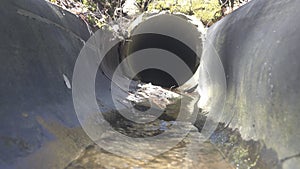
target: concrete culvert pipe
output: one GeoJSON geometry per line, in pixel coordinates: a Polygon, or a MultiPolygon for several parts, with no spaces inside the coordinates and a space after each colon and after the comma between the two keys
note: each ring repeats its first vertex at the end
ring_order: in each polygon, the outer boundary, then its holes
{"type": "MultiPolygon", "coordinates": [[[[1,59],[0,94],[1,125],[0,136],[0,168],[64,168],[79,155],[81,151],[93,143],[82,129],[75,112],[72,96],[74,70],[76,61],[82,48],[91,35],[85,23],[69,12],[42,0],[30,0],[26,1],[18,0],[13,1],[3,0],[0,6],[1,16],[0,33],[3,40],[0,46],[1,59]]],[[[117,97],[123,99],[129,94],[111,83],[113,72],[126,55],[120,55],[120,50],[124,50],[128,53],[140,48],[137,44],[126,43],[118,50],[113,50],[120,47],[118,42],[115,48],[111,48],[98,70],[96,82],[92,85],[96,86],[96,98],[102,111],[109,112],[115,109],[111,93],[111,87],[116,87],[117,97]]],[[[185,86],[184,90],[194,87],[196,83],[188,83],[200,62],[194,55],[188,56],[191,49],[201,51],[202,47],[201,41],[197,41],[198,35],[195,27],[185,24],[186,20],[167,15],[165,16],[183,23],[177,29],[171,28],[176,32],[174,36],[181,36],[189,48],[179,43],[178,49],[183,47],[183,51],[186,55],[180,54],[181,59],[192,73],[187,77],[184,73],[177,84],[167,75],[161,76],[158,84],[166,87],[179,86],[185,86]],[[191,30],[189,34],[181,34],[181,29],[191,30]]],[[[128,63],[129,69],[126,64],[123,78],[136,74],[134,63],[128,63]]],[[[148,82],[153,80],[153,73],[148,76],[147,72],[136,77],[142,81],[148,82]]],[[[143,45],[151,41],[151,37],[142,37],[143,45]]],[[[109,36],[104,34],[99,41],[109,40],[109,36]]],[[[132,34],[138,33],[139,26],[134,27],[132,34]]],[[[80,104],[83,105],[89,102],[89,97],[80,104]]],[[[83,89],[80,94],[85,98],[86,94],[83,89]]],[[[166,24],[166,36],[170,33],[166,24]]],[[[168,45],[162,48],[170,49],[168,45]]],[[[86,63],[92,66],[96,63],[86,63]]],[[[174,51],[176,55],[181,51],[174,51]]],[[[105,43],[100,43],[105,48],[105,43]]],[[[91,113],[96,109],[90,109],[91,113]]]]}
{"type": "MultiPolygon", "coordinates": [[[[127,55],[140,50],[150,48],[156,48],[164,50],[171,52],[184,61],[184,62],[189,68],[193,74],[197,71],[200,62],[200,58],[202,51],[202,43],[201,34],[198,30],[196,26],[186,21],[188,20],[182,16],[178,15],[178,16],[167,14],[159,14],[159,15],[150,17],[146,19],[141,23],[131,30],[131,37],[124,47],[125,52],[127,52],[123,54],[127,55]]],[[[167,74],[167,73],[160,70],[155,70],[145,70],[141,72],[137,72],[137,78],[144,82],[148,82],[165,87],[176,87],[184,85],[192,76],[183,73],[179,78],[178,82],[175,81],[174,78],[167,74]]],[[[167,67],[176,67],[172,61],[163,59],[165,57],[162,53],[161,56],[156,56],[161,59],[160,61],[167,67]]],[[[131,71],[135,71],[135,68],[139,63],[133,60],[127,64],[131,67],[131,71]]],[[[151,53],[148,52],[148,56],[145,57],[152,58],[151,53]]],[[[199,25],[199,27],[203,27],[203,25],[199,25]]],[[[192,84],[196,86],[196,83],[192,84]]]]}
{"type": "MultiPolygon", "coordinates": [[[[145,14],[136,19],[129,27],[128,30],[130,37],[122,41],[110,50],[108,54],[103,59],[101,66],[105,74],[110,78],[111,78],[117,66],[123,61],[122,67],[123,75],[132,77],[136,80],[146,83],[150,83],[167,88],[175,88],[180,86],[182,90],[187,90],[197,86],[198,75],[197,71],[199,66],[202,52],[202,33],[204,32],[204,28],[203,24],[195,25],[189,22],[187,17],[181,14],[176,15],[166,14],[145,14]],[[172,67],[170,68],[176,67],[174,60],[170,59],[171,55],[174,55],[184,62],[181,64],[185,64],[188,68],[190,72],[182,70],[176,74],[176,81],[169,73],[154,67],[154,68],[149,67],[144,69],[139,69],[140,65],[147,62],[148,62],[150,66],[150,61],[159,62],[167,68],[172,67]],[[168,52],[155,52],[155,49],[163,50],[168,52]],[[131,55],[135,55],[133,60],[127,57],[131,55]],[[147,52],[141,52],[139,51],[148,50],[147,52]],[[111,66],[113,62],[114,66],[111,66]]],[[[99,43],[105,43],[108,39],[102,38],[99,43]]]]}
{"type": "MultiPolygon", "coordinates": [[[[75,168],[86,162],[100,162],[92,158],[84,159],[98,140],[90,140],[104,131],[93,127],[105,123],[104,120],[116,122],[114,127],[119,125],[129,129],[133,123],[119,123],[118,119],[121,115],[116,113],[116,109],[121,105],[122,110],[129,110],[128,106],[133,106],[125,98],[133,92],[139,81],[158,85],[167,88],[175,87],[184,94],[191,92],[198,85],[201,97],[199,107],[209,111],[207,118],[217,123],[224,122],[227,127],[239,130],[243,139],[249,140],[250,144],[260,142],[264,144],[261,153],[253,155],[241,147],[233,148],[233,161],[241,167],[245,161],[252,161],[247,167],[296,169],[300,166],[300,135],[299,131],[300,111],[300,87],[300,64],[299,60],[300,25],[298,21],[300,4],[298,1],[287,1],[277,2],[265,0],[254,0],[226,17],[208,29],[206,35],[202,25],[183,15],[160,14],[140,16],[128,27],[128,36],[124,39],[118,39],[114,31],[98,31],[92,37],[85,23],[74,15],[58,7],[41,0],[0,0],[0,36],[2,40],[0,44],[0,165],[0,169],[23,168],[27,169],[38,168],[75,168]],[[90,131],[94,131],[93,135],[84,131],[81,120],[88,125],[90,131]],[[159,66],[142,67],[140,63],[150,66],[153,61],[159,61],[159,66]],[[262,161],[271,154],[276,160],[262,161]],[[85,115],[76,114],[78,110],[86,110],[85,115]],[[79,82],[74,81],[78,75],[82,78],[79,82]],[[106,119],[98,118],[105,113],[106,119]],[[104,57],[99,63],[99,54],[104,57]],[[102,50],[94,50],[93,45],[102,50]],[[78,67],[85,71],[76,71],[78,67]],[[215,73],[210,75],[210,70],[215,73]],[[74,93],[74,87],[78,92],[74,93]]],[[[159,135],[170,125],[178,126],[179,133],[191,128],[194,139],[189,150],[202,155],[204,159],[211,158],[224,159],[217,151],[209,156],[201,152],[205,146],[215,150],[211,144],[200,144],[198,130],[181,123],[159,121],[158,132],[152,135],[159,135]]],[[[97,158],[112,166],[111,159],[116,160],[115,164],[124,163],[124,160],[110,154],[106,151],[99,150],[101,156],[97,158]]],[[[228,134],[217,138],[225,147],[228,140],[243,140],[228,134]]],[[[198,113],[197,100],[192,100],[183,104],[198,113]]],[[[108,138],[106,144],[106,148],[115,148],[112,143],[114,138],[108,138]]],[[[129,146],[131,142],[119,139],[119,146],[129,146]]],[[[150,148],[140,140],[140,147],[150,148]]],[[[176,94],[164,92],[166,98],[176,94]]],[[[225,162],[226,168],[232,168],[232,164],[225,162]]],[[[165,142],[161,142],[160,148],[164,148],[165,142]]],[[[196,155],[189,161],[198,160],[196,155]]],[[[142,133],[145,138],[150,135],[142,133]]],[[[139,131],[134,128],[133,133],[139,131]]],[[[135,145],[131,145],[134,151],[135,145]]]]}
{"type": "MultiPolygon", "coordinates": [[[[300,3],[296,1],[285,1],[279,2],[260,0],[254,0],[239,9],[218,22],[208,30],[207,38],[215,49],[222,62],[226,76],[227,91],[223,119],[226,123],[233,128],[238,128],[244,138],[248,140],[261,140],[265,142],[268,147],[276,151],[279,159],[283,168],[299,168],[300,164],[300,160],[299,156],[300,150],[300,132],[299,128],[300,114],[300,106],[299,102],[300,96],[300,61],[299,52],[300,32],[300,24],[296,21],[300,13],[300,3]]],[[[204,55],[209,55],[213,52],[208,50],[204,55]]],[[[279,167],[275,163],[273,168],[279,167]]]]}

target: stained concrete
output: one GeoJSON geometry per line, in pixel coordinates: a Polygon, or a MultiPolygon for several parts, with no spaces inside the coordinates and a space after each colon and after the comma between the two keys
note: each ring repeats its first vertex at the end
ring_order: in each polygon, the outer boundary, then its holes
{"type": "MultiPolygon", "coordinates": [[[[85,42],[90,36],[85,23],[70,13],[41,0],[14,1],[2,0],[0,4],[0,32],[2,41],[0,43],[0,58],[2,66],[0,68],[0,94],[0,168],[64,168],[85,148],[92,143],[81,128],[74,111],[71,92],[72,74],[77,57],[85,42]]],[[[297,100],[300,96],[299,81],[300,83],[298,48],[300,26],[297,21],[299,14],[299,1],[269,1],[257,0],[251,2],[224,18],[209,29],[206,39],[212,43],[221,59],[225,72],[227,92],[223,121],[230,125],[230,127],[239,129],[244,139],[252,139],[265,141],[267,148],[275,151],[281,160],[283,168],[297,168],[300,164],[299,160],[300,146],[299,116],[300,107],[297,100]]],[[[104,108],[109,110],[114,108],[106,106],[111,104],[111,99],[104,100],[109,92],[111,80],[103,74],[98,72],[96,84],[99,90],[104,90],[105,95],[98,95],[97,99],[104,103],[104,108]]],[[[118,61],[112,60],[110,66],[115,67],[118,61]]],[[[205,50],[208,56],[216,51],[205,50]]],[[[120,90],[121,95],[125,94],[120,90]]]]}
{"type": "MultiPolygon", "coordinates": [[[[220,57],[225,71],[227,88],[225,108],[222,120],[232,128],[238,128],[243,138],[248,139],[263,140],[266,144],[268,148],[273,148],[278,154],[280,160],[293,156],[295,157],[288,160],[283,160],[283,168],[298,168],[300,164],[299,154],[300,150],[300,132],[299,128],[300,114],[300,106],[299,102],[300,94],[300,60],[299,56],[300,28],[298,21],[300,13],[299,9],[300,5],[299,1],[277,1],[255,0],[245,5],[215,24],[208,31],[206,46],[212,44],[220,57]]],[[[214,51],[206,51],[205,55],[214,55],[214,51]]]]}
{"type": "MultiPolygon", "coordinates": [[[[42,0],[16,0],[12,1],[4,0],[0,2],[0,34],[1,39],[0,46],[0,60],[1,64],[0,71],[1,72],[0,79],[0,116],[0,168],[60,168],[75,156],[77,152],[83,145],[76,144],[80,139],[84,133],[80,131],[80,126],[75,114],[72,101],[71,90],[66,86],[67,81],[71,81],[74,65],[79,52],[83,45],[90,35],[84,22],[72,14],[48,3],[42,0]],[[79,134],[67,131],[78,130],[79,134]],[[70,133],[76,135],[70,138],[70,133]],[[55,135],[58,131],[60,135],[55,135]],[[63,152],[68,152],[64,156],[63,152]],[[35,156],[28,160],[30,156],[35,156]],[[65,127],[70,129],[63,129],[65,127]]],[[[89,141],[85,138],[82,144],[86,144],[89,141]]]]}

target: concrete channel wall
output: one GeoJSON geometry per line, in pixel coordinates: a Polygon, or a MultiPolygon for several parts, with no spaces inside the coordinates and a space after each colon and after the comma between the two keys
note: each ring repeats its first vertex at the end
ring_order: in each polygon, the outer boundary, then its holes
{"type": "Polygon", "coordinates": [[[84,145],[84,140],[75,144],[74,140],[81,140],[80,134],[76,134],[75,129],[80,126],[73,108],[71,90],[67,87],[66,83],[72,79],[72,74],[77,56],[84,43],[90,36],[85,23],[74,15],[68,12],[47,3],[43,0],[4,0],[0,2],[0,33],[1,31],[0,54],[1,71],[0,80],[0,112],[1,116],[0,121],[0,168],[64,168],[68,163],[84,145]]]}
{"type": "MultiPolygon", "coordinates": [[[[76,60],[81,49],[90,36],[86,24],[80,19],[68,12],[41,0],[1,0],[0,5],[0,59],[1,63],[0,72],[0,168],[65,168],[91,141],[81,128],[73,107],[71,86],[74,67],[76,60]]],[[[299,56],[300,28],[298,21],[300,3],[296,0],[289,1],[254,0],[221,20],[209,29],[204,47],[212,44],[223,64],[226,80],[226,100],[224,112],[221,121],[231,125],[230,127],[239,129],[244,139],[263,140],[267,146],[273,149],[277,152],[280,159],[286,159],[282,167],[293,169],[300,166],[299,154],[300,150],[300,130],[298,129],[300,120],[300,106],[299,102],[300,94],[300,60],[299,56]]],[[[100,99],[106,107],[107,111],[112,110],[110,99],[104,100],[110,93],[110,78],[99,73],[96,84],[102,91],[100,99]]],[[[115,56],[114,60],[106,60],[108,66],[103,68],[104,72],[119,63],[119,58],[115,56]]],[[[197,72],[194,66],[200,62],[194,59],[187,59],[194,73],[197,72]]],[[[209,55],[215,51],[206,50],[204,54],[209,55]]],[[[169,87],[169,81],[162,84],[169,87]]],[[[154,78],[144,73],[144,77],[154,78]]],[[[120,96],[124,95],[124,91],[120,90],[120,96]]]]}
{"type": "Polygon", "coordinates": [[[299,52],[300,30],[300,26],[298,22],[299,10],[300,5],[299,1],[281,1],[255,0],[233,12],[211,27],[208,31],[207,39],[211,41],[221,59],[225,71],[227,88],[225,108],[222,121],[229,123],[231,128],[238,128],[244,139],[256,139],[263,140],[269,148],[273,149],[278,153],[279,159],[288,159],[283,164],[283,168],[298,168],[300,165],[299,152],[300,154],[300,132],[299,128],[300,114],[300,106],[299,102],[300,94],[300,57],[299,52]]]}

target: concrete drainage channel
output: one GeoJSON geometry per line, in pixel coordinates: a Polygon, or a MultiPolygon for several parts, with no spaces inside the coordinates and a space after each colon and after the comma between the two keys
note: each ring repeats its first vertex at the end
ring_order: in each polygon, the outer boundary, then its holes
{"type": "Polygon", "coordinates": [[[83,21],[66,11],[42,1],[3,1],[0,7],[1,14],[0,33],[5,42],[0,45],[1,60],[0,93],[1,93],[0,168],[237,168],[296,168],[300,166],[299,153],[299,132],[300,108],[297,101],[300,96],[298,85],[300,80],[300,71],[297,45],[299,41],[299,24],[295,21],[298,15],[297,2],[289,2],[253,1],[221,20],[206,31],[198,21],[179,14],[146,14],[137,18],[127,29],[129,34],[121,38],[113,31],[98,31],[91,37],[83,21]],[[128,137],[116,137],[118,133],[128,137]],[[131,113],[133,108],[139,113],[131,113]],[[162,135],[152,140],[148,138],[162,135]],[[170,59],[175,56],[180,60],[170,59]],[[141,83],[152,83],[158,86],[141,83]],[[141,138],[138,142],[135,138],[141,138]]]}

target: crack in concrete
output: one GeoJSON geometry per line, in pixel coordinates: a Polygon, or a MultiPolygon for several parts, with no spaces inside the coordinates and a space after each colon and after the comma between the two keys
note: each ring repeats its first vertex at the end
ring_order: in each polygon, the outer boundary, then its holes
{"type": "Polygon", "coordinates": [[[46,18],[40,16],[29,11],[22,9],[17,9],[17,13],[20,15],[31,18],[44,23],[55,26],[69,33],[73,36],[78,39],[84,44],[85,44],[85,40],[84,40],[78,35],[72,31],[57,23],[46,18]]]}
{"type": "Polygon", "coordinates": [[[300,158],[300,153],[290,156],[284,158],[279,161],[282,163],[283,163],[287,161],[288,160],[290,160],[294,158],[300,158]]]}

